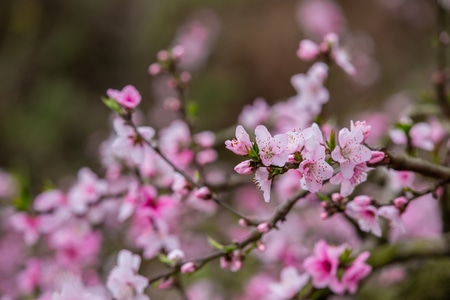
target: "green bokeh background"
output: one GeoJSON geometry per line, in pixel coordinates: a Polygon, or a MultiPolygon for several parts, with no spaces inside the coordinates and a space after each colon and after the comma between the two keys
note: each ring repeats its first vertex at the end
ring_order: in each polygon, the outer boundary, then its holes
{"type": "MultiPolygon", "coordinates": [[[[147,113],[154,103],[150,89],[151,78],[147,73],[147,66],[155,60],[157,51],[170,45],[178,26],[198,8],[205,7],[215,10],[221,22],[220,34],[207,66],[194,77],[190,97],[198,101],[200,108],[197,130],[222,128],[235,123],[241,107],[261,95],[271,103],[295,94],[288,79],[294,74],[306,71],[308,66],[294,55],[299,41],[304,35],[295,18],[295,11],[300,1],[296,0],[88,0],[2,0],[0,4],[0,166],[27,174],[36,188],[46,179],[56,182],[62,177],[75,173],[81,166],[88,165],[99,171],[96,149],[101,139],[108,136],[108,111],[99,100],[108,88],[120,88],[127,84],[134,84],[143,94],[143,111],[147,113]]],[[[389,9],[378,0],[358,1],[338,1],[351,32],[363,31],[372,36],[376,46],[374,56],[382,68],[378,82],[369,88],[357,87],[341,70],[333,69],[330,84],[331,102],[329,110],[337,113],[338,119],[347,123],[351,112],[369,107],[379,107],[387,97],[404,89],[415,92],[429,89],[433,58],[431,40],[434,24],[433,1],[414,0],[415,5],[404,5],[395,9],[389,9]]]]}

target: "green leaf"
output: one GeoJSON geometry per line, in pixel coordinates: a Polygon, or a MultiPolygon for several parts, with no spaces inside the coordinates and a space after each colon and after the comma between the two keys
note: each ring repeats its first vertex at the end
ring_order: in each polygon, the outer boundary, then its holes
{"type": "Polygon", "coordinates": [[[194,119],[197,117],[198,113],[198,105],[197,103],[193,101],[189,101],[186,106],[186,110],[187,118],[190,119],[194,119]]]}
{"type": "Polygon", "coordinates": [[[19,194],[12,200],[13,204],[18,211],[26,211],[31,207],[32,201],[31,195],[28,187],[22,184],[21,183],[19,194]]]}
{"type": "Polygon", "coordinates": [[[209,236],[206,238],[208,238],[208,242],[212,248],[216,249],[217,250],[223,250],[224,248],[224,246],[209,236]]]}
{"type": "Polygon", "coordinates": [[[345,248],[345,249],[342,254],[341,254],[339,258],[339,262],[342,264],[346,264],[350,262],[351,261],[350,256],[352,252],[352,249],[348,248],[345,248]]]}
{"type": "Polygon", "coordinates": [[[259,152],[259,148],[257,144],[258,143],[254,143],[247,156],[248,156],[248,158],[256,162],[260,161],[259,152]]]}
{"type": "Polygon", "coordinates": [[[123,113],[123,109],[115,100],[111,98],[101,97],[102,102],[109,108],[115,112],[119,114],[123,113]]]}
{"type": "Polygon", "coordinates": [[[329,202],[330,200],[329,196],[322,194],[318,193],[314,194],[322,201],[325,201],[329,202]]]}
{"type": "Polygon", "coordinates": [[[172,261],[165,255],[160,253],[159,255],[158,253],[158,259],[163,263],[171,266],[172,264],[173,266],[173,261],[172,261]]]}
{"type": "Polygon", "coordinates": [[[228,253],[229,253],[237,249],[237,246],[235,245],[225,245],[222,250],[228,253]]]}
{"type": "Polygon", "coordinates": [[[29,187],[29,180],[27,174],[22,171],[23,172],[17,171],[12,172],[12,173],[15,179],[19,186],[19,193],[12,199],[12,203],[16,209],[16,210],[21,211],[26,211],[30,208],[32,203],[32,199],[29,187]]]}
{"type": "Polygon", "coordinates": [[[330,138],[328,142],[327,140],[327,144],[330,150],[333,150],[336,146],[336,134],[334,130],[332,130],[330,134],[330,138]]]}

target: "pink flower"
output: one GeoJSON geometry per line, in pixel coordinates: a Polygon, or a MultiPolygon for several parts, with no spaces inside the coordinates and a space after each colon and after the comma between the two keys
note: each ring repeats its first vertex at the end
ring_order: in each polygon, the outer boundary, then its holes
{"type": "Polygon", "coordinates": [[[13,228],[20,232],[23,232],[25,241],[27,245],[32,245],[36,243],[39,237],[39,232],[41,221],[41,216],[32,216],[22,212],[15,214],[11,216],[10,221],[13,228]]]}
{"type": "Polygon", "coordinates": [[[140,94],[135,87],[131,85],[126,85],[121,91],[112,89],[108,89],[107,92],[108,97],[112,98],[118,102],[121,105],[126,108],[130,108],[131,109],[136,107],[141,101],[141,96],[140,94]]]}
{"type": "Polygon", "coordinates": [[[214,132],[210,131],[202,131],[204,132],[197,133],[194,137],[195,142],[202,147],[206,148],[213,147],[214,145],[215,140],[215,136],[214,132]]]}
{"type": "Polygon", "coordinates": [[[350,217],[356,220],[361,230],[367,232],[372,232],[376,236],[381,237],[381,228],[378,222],[378,212],[375,206],[371,205],[373,199],[368,196],[364,195],[356,196],[351,202],[347,203],[345,213],[350,217]]]}
{"type": "Polygon", "coordinates": [[[167,258],[174,263],[176,263],[182,261],[185,257],[185,255],[183,251],[179,249],[174,249],[168,253],[167,258]]]}
{"type": "Polygon", "coordinates": [[[303,156],[303,160],[300,164],[299,169],[302,175],[300,182],[303,189],[307,190],[313,193],[318,192],[322,186],[324,180],[331,178],[333,175],[333,169],[325,160],[325,148],[319,144],[313,151],[308,152],[303,156]]]}
{"type": "Polygon", "coordinates": [[[118,221],[122,222],[129,218],[134,212],[139,202],[139,183],[135,181],[130,183],[128,192],[119,208],[118,217],[118,221]]]}
{"type": "Polygon", "coordinates": [[[354,167],[358,164],[365,162],[371,159],[371,152],[366,146],[362,145],[364,138],[364,134],[360,127],[355,127],[350,131],[346,128],[341,129],[339,133],[339,145],[332,151],[331,155],[334,160],[340,163],[341,171],[344,178],[348,179],[352,177],[354,172],[354,167]]]}
{"type": "Polygon", "coordinates": [[[324,41],[323,43],[329,47],[331,53],[331,57],[336,63],[339,66],[348,74],[351,75],[355,75],[356,71],[354,67],[351,63],[349,58],[348,53],[339,46],[339,37],[334,33],[329,33],[324,37],[324,41]]]}
{"type": "Polygon", "coordinates": [[[301,1],[296,12],[296,17],[301,29],[305,30],[307,35],[311,35],[318,38],[321,38],[329,32],[341,32],[345,27],[345,19],[342,14],[340,8],[336,2],[328,0],[310,0],[306,1],[301,1]]]}
{"type": "Polygon", "coordinates": [[[343,197],[349,196],[353,191],[356,186],[363,182],[367,181],[367,172],[373,169],[368,167],[367,167],[366,163],[357,164],[354,168],[352,176],[349,178],[345,178],[342,172],[338,172],[335,176],[330,179],[330,183],[335,184],[341,184],[340,192],[343,197]]]}
{"type": "Polygon", "coordinates": [[[37,196],[33,202],[33,206],[36,211],[43,212],[48,211],[66,204],[67,200],[65,194],[59,190],[50,190],[43,192],[37,196]]]}
{"type": "Polygon", "coordinates": [[[371,272],[372,268],[371,266],[365,263],[370,254],[367,250],[359,255],[354,261],[351,266],[346,269],[342,277],[341,281],[344,287],[348,290],[350,294],[356,293],[358,286],[359,281],[367,276],[371,272]]]}
{"type": "Polygon", "coordinates": [[[137,135],[132,127],[125,124],[123,120],[119,119],[115,119],[113,124],[117,136],[112,145],[112,147],[117,156],[121,158],[130,158],[136,165],[140,164],[144,161],[145,153],[151,149],[142,139],[149,141],[154,137],[155,133],[154,129],[150,127],[146,126],[140,127],[136,130],[139,132],[140,136],[137,135]]]}
{"type": "Polygon", "coordinates": [[[242,124],[248,128],[255,128],[257,125],[262,124],[267,120],[270,114],[270,107],[263,98],[256,98],[253,103],[253,105],[246,105],[243,109],[238,118],[238,122],[242,124]]]}
{"type": "Polygon", "coordinates": [[[411,144],[416,147],[422,149],[429,151],[432,151],[434,148],[434,144],[432,138],[432,129],[429,123],[421,122],[417,123],[410,129],[409,134],[411,138],[411,144]]]}
{"type": "Polygon", "coordinates": [[[269,286],[269,290],[273,298],[282,300],[289,299],[293,297],[305,286],[309,279],[309,274],[299,274],[296,268],[292,266],[289,266],[282,269],[280,276],[280,283],[271,283],[269,286]]]}
{"type": "MultiPolygon", "coordinates": [[[[51,297],[51,300],[108,300],[111,298],[99,292],[94,290],[91,291],[89,288],[85,287],[80,277],[76,275],[70,273],[59,279],[61,282],[61,287],[59,292],[54,292],[51,297]]],[[[126,300],[124,299],[117,299],[120,300],[126,300]]],[[[132,300],[137,300],[136,298],[132,300]]]]}
{"type": "Polygon", "coordinates": [[[326,103],[329,99],[329,92],[323,85],[328,73],[328,66],[321,62],[317,62],[308,70],[307,74],[297,74],[291,77],[291,83],[296,90],[298,94],[295,98],[298,103],[304,105],[303,109],[314,115],[318,114],[321,110],[321,106],[326,103]]]}
{"type": "Polygon", "coordinates": [[[351,125],[350,130],[352,131],[356,130],[360,130],[362,132],[363,136],[363,141],[364,143],[369,136],[370,136],[371,132],[371,125],[367,124],[366,125],[366,121],[357,121],[355,122],[351,121],[351,125]]]}
{"type": "Polygon", "coordinates": [[[255,128],[256,142],[259,148],[259,153],[262,163],[266,166],[274,165],[279,166],[284,166],[288,159],[289,153],[285,151],[285,149],[288,143],[288,138],[286,134],[280,134],[273,137],[269,132],[265,126],[260,125],[255,128]]]}
{"type": "Polygon", "coordinates": [[[136,241],[136,245],[143,248],[143,258],[150,259],[156,256],[161,249],[164,249],[168,251],[179,248],[179,241],[177,236],[169,234],[169,230],[168,225],[161,221],[157,223],[158,232],[150,226],[144,229],[141,234],[137,237],[136,241]]]}
{"type": "Polygon", "coordinates": [[[27,260],[25,270],[18,274],[17,281],[18,285],[23,292],[28,293],[32,293],[38,285],[42,279],[42,270],[41,261],[36,258],[32,258],[27,260]]]}
{"type": "MultiPolygon", "coordinates": [[[[398,229],[399,231],[404,233],[405,231],[404,225],[402,220],[401,217],[399,209],[395,206],[393,205],[389,205],[391,206],[382,206],[382,207],[378,209],[378,215],[388,220],[392,229],[398,229]]],[[[397,203],[402,201],[397,201],[397,203]]]]}
{"type": "Polygon", "coordinates": [[[238,125],[236,129],[236,138],[232,140],[229,140],[225,141],[226,148],[231,151],[238,155],[247,155],[252,147],[252,144],[249,136],[242,125],[238,125]]]}
{"type": "Polygon", "coordinates": [[[148,285],[148,279],[137,274],[138,269],[140,265],[140,257],[137,255],[133,255],[129,250],[122,250],[119,252],[117,265],[112,269],[107,279],[106,286],[116,300],[149,300],[149,297],[143,294],[145,289],[148,285]]]}
{"type": "Polygon", "coordinates": [[[327,245],[324,240],[319,240],[314,247],[314,254],[311,256],[305,259],[303,265],[306,271],[311,275],[313,286],[317,288],[323,288],[328,286],[334,292],[340,293],[342,289],[337,277],[337,272],[339,264],[339,258],[345,249],[344,245],[336,247],[327,245]]]}
{"type": "Polygon", "coordinates": [[[68,203],[73,212],[79,214],[83,214],[88,210],[88,206],[98,200],[102,195],[106,193],[107,189],[107,183],[103,180],[99,179],[97,175],[87,168],[82,168],[78,173],[78,180],[76,184],[70,189],[67,196],[68,198],[68,203]]]}
{"type": "Polygon", "coordinates": [[[297,55],[299,58],[303,60],[308,61],[315,59],[320,52],[320,48],[317,44],[310,40],[302,40],[299,45],[299,49],[297,51],[297,55]]]}

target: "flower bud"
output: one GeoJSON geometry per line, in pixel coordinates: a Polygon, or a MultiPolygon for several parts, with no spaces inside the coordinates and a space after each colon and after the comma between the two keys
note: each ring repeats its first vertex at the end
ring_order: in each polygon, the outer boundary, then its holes
{"type": "Polygon", "coordinates": [[[180,60],[184,54],[185,52],[185,51],[184,47],[180,45],[177,45],[172,48],[172,54],[174,59],[176,60],[180,60]]]}
{"type": "Polygon", "coordinates": [[[383,160],[385,157],[385,153],[381,151],[371,151],[371,157],[369,161],[368,160],[369,164],[374,164],[383,161],[383,160]]]}
{"type": "Polygon", "coordinates": [[[248,226],[247,222],[243,219],[241,217],[238,222],[241,227],[247,227],[248,226]]]}
{"type": "Polygon", "coordinates": [[[183,251],[179,249],[175,249],[170,252],[169,253],[167,256],[168,259],[175,263],[180,261],[184,259],[185,255],[183,251]]]}
{"type": "Polygon", "coordinates": [[[202,187],[201,187],[194,192],[195,197],[200,198],[198,199],[208,200],[212,198],[212,194],[208,187],[204,186],[202,187]]]}
{"type": "Polygon", "coordinates": [[[263,253],[264,251],[265,253],[266,247],[266,246],[263,242],[259,241],[257,244],[257,248],[259,251],[263,253]]]}
{"type": "Polygon", "coordinates": [[[180,78],[181,82],[186,83],[188,83],[191,79],[192,77],[190,73],[186,71],[184,71],[180,74],[180,78]]]}
{"type": "Polygon", "coordinates": [[[158,75],[160,72],[161,74],[162,69],[160,64],[158,63],[153,63],[149,66],[148,70],[149,74],[153,76],[158,75]]]}
{"type": "Polygon", "coordinates": [[[253,173],[253,169],[250,165],[251,160],[246,160],[242,162],[235,166],[234,170],[239,174],[242,175],[246,175],[251,174],[253,173]]]}
{"type": "Polygon", "coordinates": [[[267,222],[263,222],[259,224],[258,223],[257,230],[261,233],[265,233],[269,231],[270,227],[270,226],[267,222]]]}
{"type": "Polygon", "coordinates": [[[159,61],[167,61],[169,59],[169,55],[168,51],[164,50],[160,50],[157,54],[157,57],[159,61]]]}
{"type": "Polygon", "coordinates": [[[395,199],[394,198],[394,203],[395,207],[399,208],[397,209],[402,209],[407,203],[408,201],[406,197],[400,196],[402,197],[399,197],[395,199]]]}
{"type": "Polygon", "coordinates": [[[187,274],[188,273],[192,273],[196,271],[196,266],[194,262],[187,262],[181,266],[181,273],[187,274]]]}

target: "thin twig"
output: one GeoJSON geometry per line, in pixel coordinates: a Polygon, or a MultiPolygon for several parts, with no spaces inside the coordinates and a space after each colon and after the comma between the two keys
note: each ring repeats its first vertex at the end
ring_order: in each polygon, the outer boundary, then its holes
{"type": "MultiPolygon", "coordinates": [[[[299,191],[285,202],[279,205],[276,209],[272,216],[266,221],[269,225],[269,229],[266,233],[262,233],[254,229],[243,241],[237,243],[229,246],[235,246],[235,249],[243,249],[249,245],[260,240],[263,235],[277,227],[277,223],[285,220],[287,215],[298,201],[303,198],[307,195],[307,191],[299,191]]],[[[195,264],[196,268],[198,269],[213,260],[228,254],[228,252],[223,250],[218,250],[199,258],[192,260],[195,264]]],[[[149,279],[150,284],[162,279],[166,279],[176,274],[180,273],[181,265],[178,265],[156,276],[149,279]]]]}

